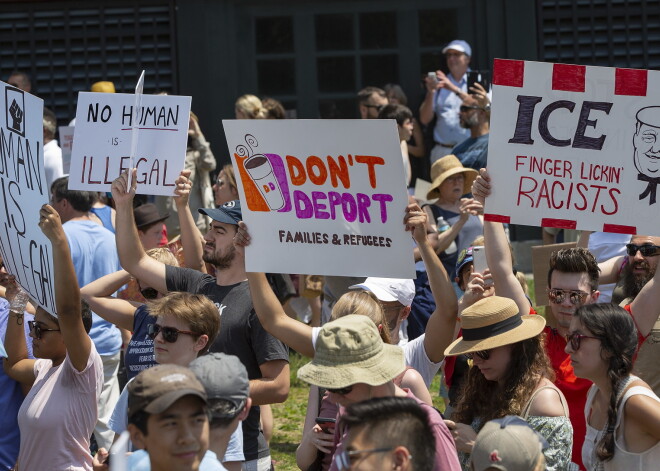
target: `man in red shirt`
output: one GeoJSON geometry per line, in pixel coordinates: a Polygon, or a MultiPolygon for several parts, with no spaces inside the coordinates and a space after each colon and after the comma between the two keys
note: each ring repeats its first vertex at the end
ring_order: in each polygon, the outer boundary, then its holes
{"type": "MultiPolygon", "coordinates": [[[[597,303],[599,294],[598,290],[599,274],[598,264],[592,254],[584,248],[571,248],[552,253],[548,278],[548,295],[551,303],[550,308],[557,321],[557,328],[546,327],[546,351],[551,361],[556,376],[555,383],[565,396],[568,404],[571,421],[574,429],[573,452],[572,460],[582,467],[581,450],[586,432],[584,409],[587,391],[591,385],[590,381],[575,377],[569,355],[565,353],[566,337],[572,316],[576,309],[584,304],[597,303]]],[[[530,301],[524,293],[520,284],[513,273],[511,257],[507,239],[502,223],[484,222],[484,233],[486,257],[498,295],[515,300],[521,312],[528,313],[530,309],[530,301]]],[[[650,332],[660,312],[660,276],[654,275],[631,304],[624,306],[630,313],[638,329],[640,345],[650,332]]],[[[487,171],[483,168],[472,189],[475,199],[485,205],[485,198],[491,193],[492,187],[487,171]]]]}

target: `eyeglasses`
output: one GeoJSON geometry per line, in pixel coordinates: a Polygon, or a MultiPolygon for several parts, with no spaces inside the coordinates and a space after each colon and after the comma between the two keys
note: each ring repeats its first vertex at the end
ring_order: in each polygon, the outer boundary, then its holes
{"type": "Polygon", "coordinates": [[[473,360],[475,355],[476,356],[485,361],[489,359],[491,354],[491,349],[486,350],[467,353],[465,355],[469,360],[473,360]]]}
{"type": "Polygon", "coordinates": [[[644,257],[651,257],[655,256],[660,255],[660,246],[648,244],[642,245],[641,246],[633,244],[627,244],[626,247],[628,255],[632,256],[636,255],[639,250],[644,257]]]}
{"type": "Polygon", "coordinates": [[[552,289],[548,289],[548,297],[550,301],[554,304],[562,304],[568,295],[569,300],[572,305],[581,305],[585,303],[586,297],[590,294],[579,290],[570,290],[552,289]]]}
{"type": "Polygon", "coordinates": [[[147,335],[150,339],[154,340],[160,332],[164,340],[169,343],[176,343],[179,334],[183,334],[195,336],[198,336],[199,334],[189,331],[180,330],[173,327],[166,326],[162,326],[158,324],[153,324],[148,326],[148,331],[147,335]]]}
{"type": "Polygon", "coordinates": [[[467,106],[463,105],[459,107],[461,113],[465,113],[471,110],[476,110],[474,109],[483,110],[483,108],[478,106],[467,106]]]}
{"type": "Polygon", "coordinates": [[[35,321],[28,321],[29,330],[31,335],[36,339],[42,339],[42,332],[59,332],[61,329],[48,329],[41,327],[41,325],[35,321]]]}
{"type": "Polygon", "coordinates": [[[336,389],[326,388],[327,390],[328,391],[334,394],[341,395],[346,395],[353,391],[353,385],[352,385],[345,387],[336,389]]]}
{"type": "Polygon", "coordinates": [[[369,108],[373,108],[377,110],[378,111],[379,111],[386,105],[380,105],[364,104],[365,107],[369,108]]]}
{"type": "Polygon", "coordinates": [[[568,335],[567,336],[567,342],[570,343],[572,350],[576,351],[579,350],[581,344],[581,340],[584,338],[599,339],[596,337],[584,335],[576,333],[572,333],[568,335]]]}
{"type": "MultiPolygon", "coordinates": [[[[352,461],[354,457],[361,455],[377,453],[388,452],[393,450],[393,447],[382,447],[384,448],[379,448],[363,450],[349,450],[351,451],[344,450],[336,454],[336,458],[335,458],[339,471],[349,471],[352,467],[352,461]]],[[[410,454],[408,458],[413,458],[410,454]]]]}

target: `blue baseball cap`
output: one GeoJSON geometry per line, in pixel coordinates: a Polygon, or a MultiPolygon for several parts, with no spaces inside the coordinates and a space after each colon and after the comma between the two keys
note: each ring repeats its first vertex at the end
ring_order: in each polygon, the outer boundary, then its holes
{"type": "Polygon", "coordinates": [[[227,224],[238,225],[238,222],[242,220],[241,204],[239,200],[234,200],[226,203],[217,208],[202,208],[198,209],[199,213],[206,215],[216,221],[227,224]]]}
{"type": "Polygon", "coordinates": [[[449,50],[455,50],[463,53],[468,56],[472,56],[470,45],[466,41],[457,39],[452,41],[446,46],[443,48],[442,53],[445,54],[449,50]]]}
{"type": "Polygon", "coordinates": [[[456,276],[460,276],[462,268],[463,268],[469,263],[473,263],[473,247],[471,246],[462,250],[459,255],[457,259],[456,268],[456,276]]]}

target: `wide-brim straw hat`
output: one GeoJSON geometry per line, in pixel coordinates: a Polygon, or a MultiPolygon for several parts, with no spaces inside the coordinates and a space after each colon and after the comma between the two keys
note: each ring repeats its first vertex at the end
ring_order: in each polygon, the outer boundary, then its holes
{"type": "Polygon", "coordinates": [[[400,347],[384,343],[380,336],[378,329],[371,319],[363,315],[348,315],[326,324],[320,329],[315,348],[315,354],[313,360],[299,369],[297,375],[299,379],[322,388],[338,389],[362,382],[372,386],[382,385],[393,379],[405,370],[405,363],[403,351],[400,347]]]}
{"type": "Polygon", "coordinates": [[[491,296],[480,300],[462,312],[461,317],[462,336],[453,342],[444,352],[445,356],[452,356],[492,349],[498,347],[513,344],[539,335],[543,330],[546,323],[544,318],[539,315],[520,315],[517,305],[512,299],[495,296],[491,296]]]}
{"type": "Polygon", "coordinates": [[[470,193],[472,184],[478,175],[476,170],[469,168],[465,168],[456,156],[450,154],[439,159],[432,165],[431,172],[432,185],[427,193],[427,200],[435,199],[439,197],[439,188],[446,179],[452,176],[463,172],[465,176],[463,194],[470,193]]]}

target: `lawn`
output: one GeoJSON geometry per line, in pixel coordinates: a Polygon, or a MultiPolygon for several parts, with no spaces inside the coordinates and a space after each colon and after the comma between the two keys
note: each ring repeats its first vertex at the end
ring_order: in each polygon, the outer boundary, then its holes
{"type": "MultiPolygon", "coordinates": [[[[309,388],[307,384],[297,379],[297,369],[310,360],[293,351],[290,358],[291,376],[291,386],[289,396],[286,402],[282,404],[276,404],[272,406],[274,418],[274,430],[272,439],[270,444],[271,452],[277,471],[290,471],[298,470],[295,458],[295,451],[300,441],[306,412],[309,388]]],[[[435,407],[442,411],[445,407],[444,402],[438,394],[441,377],[437,374],[430,389],[435,407]]],[[[534,287],[533,280],[529,279],[528,284],[530,295],[534,299],[534,287]]]]}

